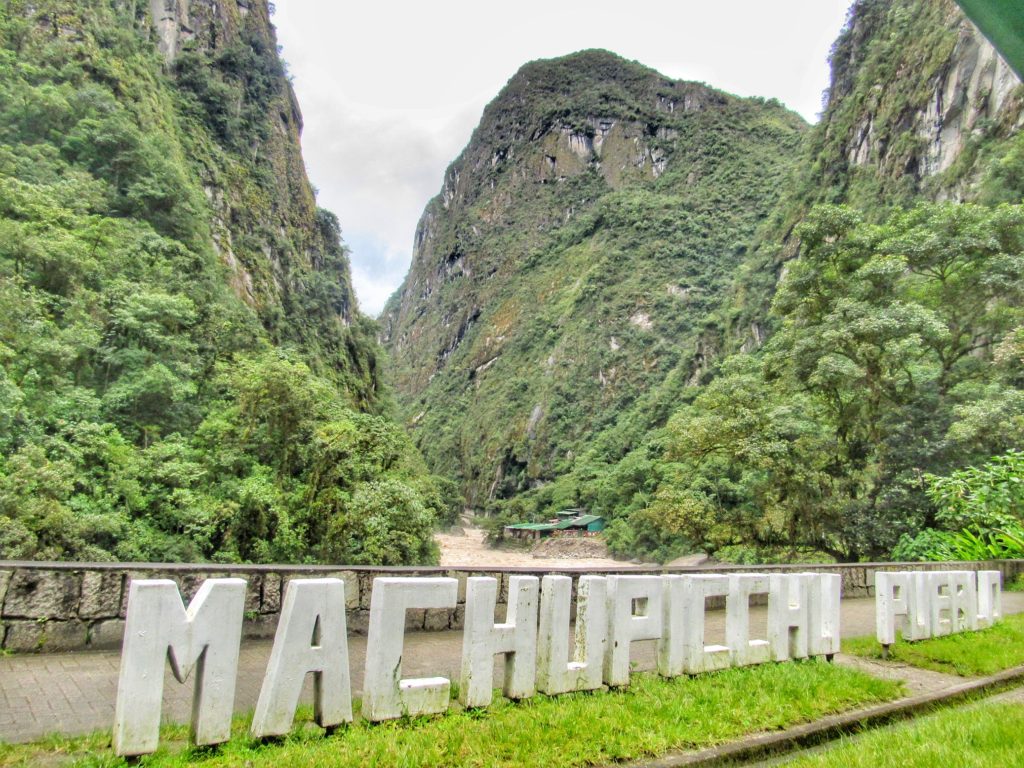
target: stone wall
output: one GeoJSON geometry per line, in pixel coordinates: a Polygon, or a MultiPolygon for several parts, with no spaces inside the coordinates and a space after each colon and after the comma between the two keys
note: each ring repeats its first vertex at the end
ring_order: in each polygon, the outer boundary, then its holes
{"type": "Polygon", "coordinates": [[[874,573],[879,570],[1001,570],[1005,584],[1024,572],[1024,560],[994,562],[826,565],[724,566],[652,569],[644,567],[547,569],[515,568],[484,570],[465,568],[389,568],[309,566],[231,566],[183,564],[97,564],[0,561],[0,649],[18,652],[113,648],[121,644],[129,581],[134,578],[163,578],[175,580],[187,602],[206,578],[235,576],[248,581],[244,637],[257,638],[274,636],[285,583],[294,578],[337,577],[345,580],[349,632],[366,634],[373,578],[380,576],[447,576],[459,579],[459,601],[455,609],[410,610],[406,621],[408,630],[462,629],[467,576],[492,576],[500,581],[498,616],[503,614],[510,575],[559,573],[576,577],[584,573],[699,573],[820,571],[841,574],[844,597],[869,597],[874,595],[874,573]]]}

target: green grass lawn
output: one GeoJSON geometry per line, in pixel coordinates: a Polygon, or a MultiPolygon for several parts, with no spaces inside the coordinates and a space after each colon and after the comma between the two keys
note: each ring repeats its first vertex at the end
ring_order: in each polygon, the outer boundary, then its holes
{"type": "MultiPolygon", "coordinates": [[[[326,737],[312,725],[277,743],[257,743],[247,737],[248,718],[238,718],[234,740],[216,749],[198,750],[184,747],[185,728],[165,728],[162,750],[140,762],[147,766],[257,766],[330,768],[376,766],[402,768],[536,766],[559,768],[587,766],[662,754],[670,750],[706,747],[753,732],[779,729],[861,706],[893,699],[902,693],[902,686],[820,661],[765,665],[667,681],[650,674],[636,674],[628,690],[547,698],[539,696],[518,704],[499,699],[489,710],[453,710],[444,716],[373,725],[361,720],[326,737]]],[[[58,740],[28,745],[0,746],[0,766],[73,765],[95,767],[125,764],[110,754],[108,733],[75,740],[58,740]]]]}
{"type": "Polygon", "coordinates": [[[983,768],[1024,766],[1024,707],[1020,704],[989,702],[941,711],[918,720],[873,731],[846,739],[818,754],[785,762],[786,768],[933,768],[938,765],[953,768],[983,768]]]}
{"type": "MultiPolygon", "coordinates": [[[[989,675],[1024,663],[1024,614],[1014,614],[1006,617],[993,627],[977,632],[968,632],[911,643],[899,639],[889,650],[889,659],[927,669],[969,677],[989,675]]],[[[871,658],[882,658],[882,649],[874,637],[861,637],[842,640],[842,650],[846,653],[871,658]]]]}

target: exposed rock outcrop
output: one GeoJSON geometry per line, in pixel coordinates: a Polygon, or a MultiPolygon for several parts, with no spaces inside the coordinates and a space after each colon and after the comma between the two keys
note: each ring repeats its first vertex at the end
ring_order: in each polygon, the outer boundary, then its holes
{"type": "Polygon", "coordinates": [[[699,84],[676,81],[603,51],[526,64],[487,108],[468,146],[445,174],[440,194],[428,204],[416,231],[412,268],[382,316],[383,336],[395,364],[395,387],[414,422],[412,430],[436,472],[461,473],[471,504],[482,505],[552,479],[562,464],[643,391],[657,386],[678,364],[688,368],[702,322],[723,294],[714,289],[740,258],[742,243],[771,206],[798,148],[804,122],[777,103],[737,98],[699,84]]]}

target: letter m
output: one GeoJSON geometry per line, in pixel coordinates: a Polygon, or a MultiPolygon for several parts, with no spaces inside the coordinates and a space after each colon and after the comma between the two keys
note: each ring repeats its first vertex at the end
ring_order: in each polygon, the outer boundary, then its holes
{"type": "Polygon", "coordinates": [[[186,611],[175,582],[168,580],[133,580],[130,585],[116,704],[113,744],[116,754],[126,757],[154,752],[158,745],[165,661],[169,661],[174,677],[181,683],[196,669],[191,723],[193,740],[199,745],[220,743],[229,740],[246,586],[243,579],[206,579],[186,611]]]}

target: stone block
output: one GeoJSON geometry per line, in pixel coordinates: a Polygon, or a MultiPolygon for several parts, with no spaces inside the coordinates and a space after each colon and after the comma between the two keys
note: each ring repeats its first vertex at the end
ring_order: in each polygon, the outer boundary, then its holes
{"type": "Polygon", "coordinates": [[[13,574],[13,571],[0,571],[0,613],[2,613],[2,608],[10,580],[13,574]]]}
{"type": "Polygon", "coordinates": [[[419,608],[411,608],[406,611],[405,620],[405,629],[414,631],[423,629],[425,621],[426,610],[419,608]]]}
{"type": "Polygon", "coordinates": [[[357,609],[348,613],[347,620],[347,625],[349,633],[355,635],[363,636],[367,635],[369,626],[369,611],[361,609],[357,609]]]}
{"type": "Polygon", "coordinates": [[[326,574],[326,576],[343,580],[345,585],[345,600],[346,608],[350,610],[360,607],[360,588],[358,574],[353,571],[340,571],[326,574]]]}
{"type": "Polygon", "coordinates": [[[454,609],[451,621],[450,628],[454,630],[459,630],[464,628],[465,624],[465,613],[466,611],[465,604],[460,604],[454,609]]]}
{"type": "Polygon", "coordinates": [[[122,599],[123,573],[115,571],[88,571],[83,574],[82,585],[82,592],[78,612],[79,617],[85,619],[113,618],[118,616],[122,599]]]}
{"type": "Polygon", "coordinates": [[[80,649],[86,646],[88,631],[87,623],[77,620],[65,621],[18,621],[10,623],[5,640],[5,649],[18,652],[63,651],[80,649]]]}
{"type": "Polygon", "coordinates": [[[251,618],[248,617],[244,620],[242,632],[244,637],[248,639],[262,639],[273,638],[275,635],[279,618],[277,614],[259,614],[251,618]]]}
{"type": "Polygon", "coordinates": [[[163,576],[163,578],[171,578],[177,583],[181,597],[186,606],[190,603],[206,580],[218,578],[228,578],[228,572],[210,573],[177,572],[172,574],[163,576]]]}
{"type": "Polygon", "coordinates": [[[439,631],[449,629],[454,609],[444,608],[431,608],[425,610],[424,629],[428,631],[439,631]]]}
{"type": "Polygon", "coordinates": [[[282,584],[282,578],[280,574],[272,573],[268,573],[263,575],[261,586],[261,595],[260,612],[266,614],[279,612],[281,604],[282,584]]]}
{"type": "Polygon", "coordinates": [[[81,590],[80,574],[66,571],[56,571],[26,570],[16,571],[10,579],[4,603],[4,618],[54,619],[63,620],[72,618],[76,613],[81,590]]]}
{"type": "Polygon", "coordinates": [[[363,609],[369,609],[370,607],[372,592],[374,577],[372,573],[364,572],[359,574],[359,595],[360,593],[359,607],[363,609]]]}
{"type": "Polygon", "coordinates": [[[243,579],[247,583],[244,610],[247,616],[259,613],[261,609],[262,599],[262,583],[263,579],[262,575],[257,574],[230,573],[229,577],[243,579]]]}
{"type": "Polygon", "coordinates": [[[444,574],[447,577],[456,579],[458,584],[457,591],[457,603],[461,604],[465,603],[466,599],[467,578],[468,576],[466,572],[454,571],[449,571],[444,574]]]}
{"type": "Polygon", "coordinates": [[[115,649],[121,647],[123,640],[125,624],[124,620],[116,618],[99,621],[90,626],[88,637],[88,644],[90,648],[101,649],[115,649]]]}

